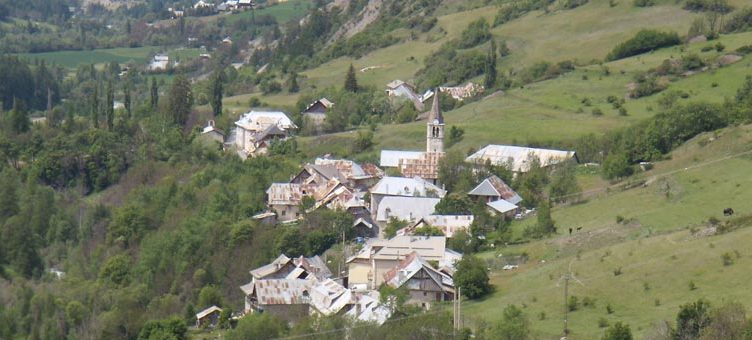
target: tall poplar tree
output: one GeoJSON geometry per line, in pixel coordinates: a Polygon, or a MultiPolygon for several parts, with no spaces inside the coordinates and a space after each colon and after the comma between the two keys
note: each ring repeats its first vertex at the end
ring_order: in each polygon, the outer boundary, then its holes
{"type": "Polygon", "coordinates": [[[152,78],[151,82],[150,95],[150,105],[152,109],[156,109],[158,104],[159,96],[157,83],[156,78],[152,78]]]}
{"type": "Polygon", "coordinates": [[[99,127],[99,84],[96,84],[93,90],[93,93],[90,102],[91,107],[90,108],[91,118],[94,129],[99,127]]]}
{"type": "Polygon", "coordinates": [[[210,104],[212,108],[213,113],[215,117],[220,116],[222,113],[223,85],[224,81],[224,72],[220,67],[214,73],[211,84],[211,97],[210,104]]]}
{"type": "Polygon", "coordinates": [[[193,102],[193,98],[190,81],[182,75],[179,75],[174,78],[168,94],[168,113],[173,122],[181,126],[185,125],[188,119],[193,102]]]}
{"type": "Polygon", "coordinates": [[[344,88],[346,91],[353,92],[357,92],[358,90],[358,84],[357,82],[355,70],[353,65],[351,64],[348,70],[345,81],[344,88]]]}
{"type": "Polygon", "coordinates": [[[105,106],[106,104],[105,110],[107,126],[108,130],[111,131],[114,129],[114,90],[113,85],[111,79],[108,83],[106,91],[106,101],[105,106]]]}
{"type": "Polygon", "coordinates": [[[485,63],[485,73],[484,86],[489,89],[495,87],[497,78],[497,73],[496,62],[497,58],[496,51],[496,44],[494,40],[491,40],[491,45],[488,52],[485,63]]]}

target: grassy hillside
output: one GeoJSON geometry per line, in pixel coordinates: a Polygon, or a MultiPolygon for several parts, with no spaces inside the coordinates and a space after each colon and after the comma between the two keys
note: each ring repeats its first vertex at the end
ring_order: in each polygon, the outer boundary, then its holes
{"type": "MultiPolygon", "coordinates": [[[[138,48],[126,48],[104,49],[85,51],[68,51],[22,54],[22,56],[27,58],[44,60],[49,63],[60,65],[64,67],[73,69],[83,64],[97,64],[108,63],[114,61],[122,64],[132,62],[138,64],[147,64],[149,55],[165,51],[158,47],[140,47],[138,48]]],[[[174,59],[181,60],[198,57],[200,49],[192,48],[185,48],[181,49],[170,50],[168,54],[174,59]]]]}
{"type": "MultiPolygon", "coordinates": [[[[554,209],[553,217],[559,227],[560,235],[551,239],[500,249],[495,253],[484,254],[488,258],[526,252],[532,259],[514,272],[493,272],[492,281],[496,286],[496,292],[484,301],[469,303],[465,308],[468,321],[475,322],[481,319],[493,322],[508,303],[523,305],[537,334],[544,339],[555,339],[561,334],[563,313],[563,287],[559,277],[571,270],[582,283],[570,282],[570,295],[595,299],[595,307],[581,307],[569,316],[572,339],[590,339],[600,337],[603,331],[598,325],[598,319],[604,318],[610,322],[626,321],[639,338],[650,333],[654,324],[662,320],[673,321],[681,304],[705,298],[718,305],[725,301],[739,301],[751,307],[752,295],[744,285],[751,256],[746,245],[752,234],[752,228],[745,228],[716,236],[702,236],[710,216],[727,221],[722,215],[724,207],[733,207],[739,215],[750,215],[751,181],[748,175],[752,169],[752,126],[741,126],[699,136],[673,152],[670,160],[658,163],[654,169],[641,176],[647,180],[647,186],[623,191],[613,189],[600,191],[583,204],[554,209]],[[731,253],[735,263],[724,267],[720,256],[725,253],[731,253]],[[581,231],[568,235],[568,227],[582,227],[581,231]],[[616,215],[624,216],[628,222],[616,223],[616,215]],[[611,305],[614,314],[606,313],[606,305],[611,305]],[[622,274],[614,275],[616,268],[621,268],[622,274]],[[540,314],[545,312],[545,320],[540,320],[540,314]],[[691,291],[690,282],[698,288],[691,291]]],[[[513,226],[519,231],[533,221],[526,221],[513,226]]]]}
{"type": "MultiPolygon", "coordinates": [[[[743,33],[723,36],[716,41],[690,45],[682,52],[682,47],[667,48],[652,53],[603,64],[609,69],[610,75],[604,75],[602,66],[596,65],[580,68],[557,78],[495,94],[445,113],[445,119],[448,125],[456,125],[465,129],[465,138],[453,148],[465,151],[470,148],[478,148],[490,143],[554,143],[572,140],[587,133],[597,133],[623,126],[652,115],[661,110],[657,102],[668,91],[686,91],[690,96],[679,101],[693,101],[698,100],[721,102],[726,98],[734,96],[745,77],[752,69],[748,56],[734,64],[685,77],[671,83],[666,91],[647,97],[625,100],[628,116],[620,116],[607,100],[608,95],[623,99],[627,92],[627,86],[638,72],[659,66],[664,59],[680,58],[682,54],[696,53],[710,62],[714,62],[727,52],[700,52],[703,47],[720,42],[726,46],[726,51],[732,51],[748,42],[752,33],[743,33]],[[591,113],[596,107],[603,112],[603,116],[595,117],[591,113]],[[585,97],[591,102],[590,107],[582,103],[585,97]]],[[[375,136],[376,148],[419,148],[423,146],[425,121],[406,124],[380,126],[375,136]]],[[[309,154],[318,154],[325,151],[316,146],[331,145],[333,135],[327,135],[303,144],[309,154]]],[[[346,140],[351,133],[345,133],[335,138],[346,140]]]]}

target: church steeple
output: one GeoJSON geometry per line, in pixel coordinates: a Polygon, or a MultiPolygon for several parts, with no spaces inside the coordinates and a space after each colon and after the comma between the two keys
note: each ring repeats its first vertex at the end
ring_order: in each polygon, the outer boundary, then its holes
{"type": "Polygon", "coordinates": [[[437,87],[434,91],[432,106],[428,116],[427,129],[427,153],[443,153],[444,123],[439,104],[439,90],[437,87]]]}

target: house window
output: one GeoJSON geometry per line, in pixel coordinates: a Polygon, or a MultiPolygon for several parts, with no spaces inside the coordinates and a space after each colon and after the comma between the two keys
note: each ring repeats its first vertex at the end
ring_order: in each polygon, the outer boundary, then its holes
{"type": "Polygon", "coordinates": [[[423,296],[427,296],[427,292],[424,291],[423,294],[423,296]]]}

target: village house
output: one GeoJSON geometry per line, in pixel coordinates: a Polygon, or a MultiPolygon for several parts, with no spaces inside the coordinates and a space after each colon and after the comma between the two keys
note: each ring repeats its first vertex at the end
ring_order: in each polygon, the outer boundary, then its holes
{"type": "Polygon", "coordinates": [[[415,88],[411,85],[401,80],[394,80],[386,85],[386,89],[385,92],[388,97],[398,97],[407,99],[416,104],[416,110],[423,111],[422,103],[419,96],[416,92],[415,88]]]}
{"type": "Polygon", "coordinates": [[[376,291],[365,292],[355,293],[356,300],[352,307],[345,315],[355,320],[373,323],[379,325],[383,325],[392,314],[392,309],[388,305],[380,303],[380,294],[376,291]]]}
{"type": "Polygon", "coordinates": [[[209,120],[206,125],[203,129],[201,133],[202,138],[207,138],[205,139],[212,140],[224,144],[225,139],[225,135],[223,131],[215,127],[215,120],[209,120]]]}
{"type": "Polygon", "coordinates": [[[378,288],[384,281],[384,274],[398,265],[408,254],[415,252],[427,261],[435,261],[439,267],[453,268],[455,263],[461,259],[462,255],[446,248],[446,236],[397,236],[388,240],[375,240],[363,247],[360,252],[347,260],[348,268],[348,288],[358,291],[378,288]]]}
{"type": "MultiPolygon", "coordinates": [[[[381,202],[388,198],[399,197],[406,198],[402,200],[390,199],[387,200],[390,207],[397,203],[398,201],[404,204],[422,204],[422,206],[428,205],[432,202],[438,203],[438,201],[446,195],[446,191],[430,182],[418,177],[411,178],[399,177],[383,177],[377,184],[370,189],[370,193],[371,199],[370,208],[373,215],[378,215],[381,202]],[[420,200],[420,198],[429,198],[432,200],[420,200]],[[408,199],[416,199],[413,201],[408,199]]],[[[386,208],[381,209],[383,214],[387,214],[386,208]]],[[[411,207],[403,207],[408,209],[411,207]]]]}
{"type": "Polygon", "coordinates": [[[329,316],[334,315],[348,315],[359,320],[383,323],[391,315],[391,311],[386,309],[378,303],[378,293],[375,293],[375,298],[368,295],[356,294],[331,278],[331,273],[319,257],[291,259],[281,255],[271,263],[251,271],[252,281],[240,287],[245,296],[244,300],[245,306],[244,313],[270,313],[287,321],[293,323],[309,315],[329,316]],[[365,311],[362,307],[369,307],[371,311],[365,311]]]}
{"type": "Polygon", "coordinates": [[[470,227],[474,220],[474,215],[429,215],[423,217],[416,222],[404,228],[397,231],[396,235],[401,236],[405,236],[414,235],[416,229],[428,226],[437,228],[442,231],[447,238],[452,238],[456,232],[463,231],[469,233],[470,231],[470,227]]]}
{"type": "Polygon", "coordinates": [[[278,221],[283,222],[293,221],[299,218],[301,213],[300,208],[301,203],[304,197],[308,196],[312,197],[315,190],[315,186],[298,184],[299,183],[272,183],[266,192],[267,196],[267,204],[270,210],[276,214],[278,221]]]}
{"type": "Polygon", "coordinates": [[[517,204],[522,201],[522,198],[509,186],[497,176],[494,175],[487,178],[468,193],[469,197],[488,203],[499,200],[505,200],[513,204],[517,204]]]}
{"type": "Polygon", "coordinates": [[[235,122],[235,135],[234,140],[239,153],[242,157],[246,157],[256,155],[262,155],[268,153],[268,148],[272,141],[285,139],[289,137],[293,130],[298,128],[289,118],[285,113],[281,112],[251,111],[242,115],[239,120],[235,122]]]}
{"type": "Polygon", "coordinates": [[[395,196],[387,196],[382,199],[374,211],[376,216],[374,220],[383,226],[387,224],[391,219],[395,219],[412,223],[434,213],[436,205],[440,202],[441,198],[427,197],[395,196]]]}
{"type": "Polygon", "coordinates": [[[196,314],[196,328],[213,328],[218,324],[222,309],[214,305],[196,314]]]}
{"type": "Polygon", "coordinates": [[[380,166],[384,167],[397,168],[404,177],[412,177],[417,176],[437,184],[439,176],[439,162],[444,156],[444,134],[445,126],[441,112],[439,103],[438,96],[434,96],[432,107],[428,116],[426,140],[426,152],[382,150],[380,160],[380,166]]]}
{"type": "Polygon", "coordinates": [[[202,0],[199,0],[198,2],[194,4],[193,8],[196,9],[209,9],[214,7],[214,4],[206,2],[202,0]]]}
{"type": "Polygon", "coordinates": [[[148,66],[148,70],[153,71],[162,71],[167,70],[170,66],[170,59],[168,55],[164,54],[158,54],[154,56],[152,60],[148,66]]]}
{"type": "Polygon", "coordinates": [[[335,104],[326,98],[321,98],[308,105],[302,114],[307,123],[312,124],[313,127],[320,128],[324,124],[326,117],[327,113],[335,104]]]}
{"type": "Polygon", "coordinates": [[[255,1],[253,0],[238,0],[237,3],[236,8],[240,10],[245,10],[254,8],[256,5],[255,1]]]}
{"type": "Polygon", "coordinates": [[[463,101],[464,99],[471,98],[485,91],[485,88],[481,85],[470,82],[462,86],[450,87],[439,87],[439,91],[449,94],[454,99],[459,101],[463,101]]]}
{"type": "Polygon", "coordinates": [[[446,301],[451,301],[454,297],[455,291],[452,277],[435,269],[424,259],[416,252],[411,252],[395,267],[384,274],[384,280],[385,284],[395,289],[403,287],[407,290],[409,298],[405,303],[412,304],[419,304],[424,308],[430,309],[432,303],[446,301]]]}

